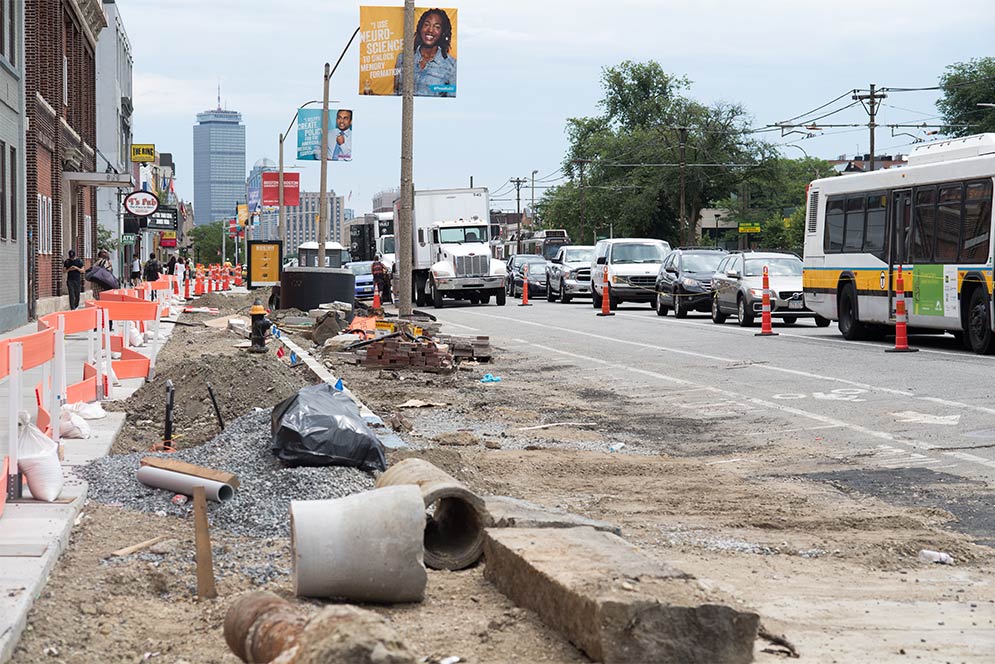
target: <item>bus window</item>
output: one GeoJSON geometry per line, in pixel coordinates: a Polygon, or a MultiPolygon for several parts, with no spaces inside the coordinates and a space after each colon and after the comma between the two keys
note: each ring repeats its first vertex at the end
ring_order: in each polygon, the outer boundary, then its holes
{"type": "Polygon", "coordinates": [[[843,242],[843,235],[845,204],[845,198],[841,197],[835,198],[830,197],[827,202],[826,224],[825,253],[837,253],[842,250],[843,242]]]}
{"type": "Polygon", "coordinates": [[[957,261],[960,239],[961,211],[961,184],[941,186],[939,190],[936,218],[936,244],[935,259],[937,263],[948,263],[957,261]]]}
{"type": "Polygon", "coordinates": [[[991,228],[992,196],[992,183],[990,179],[982,182],[971,182],[966,185],[964,205],[964,214],[963,235],[959,261],[967,263],[983,263],[987,261],[991,228]]]}
{"type": "Polygon", "coordinates": [[[867,195],[866,204],[866,232],[862,250],[884,260],[885,254],[887,196],[883,193],[867,195]]]}
{"type": "Polygon", "coordinates": [[[911,260],[920,263],[929,263],[933,261],[933,245],[935,206],[935,188],[917,188],[915,192],[914,229],[911,251],[911,260]]]}
{"type": "Polygon", "coordinates": [[[843,252],[857,252],[861,251],[864,233],[864,197],[860,196],[847,199],[846,218],[843,246],[843,252]]]}

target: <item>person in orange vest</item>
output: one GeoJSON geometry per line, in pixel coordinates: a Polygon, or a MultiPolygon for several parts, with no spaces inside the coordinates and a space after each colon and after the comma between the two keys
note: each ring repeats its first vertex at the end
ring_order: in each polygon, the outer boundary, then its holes
{"type": "Polygon", "coordinates": [[[377,254],[374,261],[371,266],[371,271],[374,282],[379,291],[382,303],[391,303],[392,301],[390,282],[390,276],[385,266],[381,261],[381,255],[377,254]]]}

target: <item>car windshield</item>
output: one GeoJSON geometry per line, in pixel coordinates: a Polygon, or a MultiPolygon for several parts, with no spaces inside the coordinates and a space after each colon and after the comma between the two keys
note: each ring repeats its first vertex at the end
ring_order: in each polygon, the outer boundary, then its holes
{"type": "Polygon", "coordinates": [[[693,273],[714,273],[718,265],[725,256],[725,254],[717,253],[697,254],[684,254],[682,264],[684,272],[693,273]]]}
{"type": "Polygon", "coordinates": [[[768,266],[768,274],[771,276],[801,276],[803,264],[801,260],[795,257],[772,257],[768,258],[754,258],[745,260],[745,272],[744,276],[762,276],[764,265],[768,266]]]}
{"type": "Polygon", "coordinates": [[[368,262],[364,262],[360,263],[352,263],[347,266],[352,271],[354,275],[366,275],[372,273],[372,263],[368,262]]]}
{"type": "Polygon", "coordinates": [[[612,262],[616,264],[651,263],[659,263],[664,259],[666,252],[665,247],[661,244],[641,243],[643,244],[619,244],[615,245],[612,251],[612,262]]]}
{"type": "Polygon", "coordinates": [[[388,254],[395,253],[395,249],[394,238],[393,236],[383,237],[383,253],[388,254]]]}
{"type": "Polygon", "coordinates": [[[544,265],[548,262],[542,256],[536,255],[527,255],[519,258],[517,262],[521,265],[525,263],[529,263],[531,265],[544,265]]]}
{"type": "Polygon", "coordinates": [[[564,258],[565,262],[591,262],[593,255],[593,249],[568,249],[564,251],[564,258]]]}
{"type": "Polygon", "coordinates": [[[487,226],[472,227],[442,228],[438,231],[441,244],[474,243],[487,242],[487,226]]]}

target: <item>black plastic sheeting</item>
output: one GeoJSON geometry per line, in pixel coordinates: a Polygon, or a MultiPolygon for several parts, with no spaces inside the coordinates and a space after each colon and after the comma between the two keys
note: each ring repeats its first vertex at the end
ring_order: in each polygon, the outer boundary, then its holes
{"type": "Polygon", "coordinates": [[[369,471],[375,470],[384,471],[387,466],[383,448],[379,440],[362,418],[356,405],[347,395],[323,383],[303,388],[275,406],[272,412],[272,453],[285,463],[297,466],[347,466],[369,471]]]}

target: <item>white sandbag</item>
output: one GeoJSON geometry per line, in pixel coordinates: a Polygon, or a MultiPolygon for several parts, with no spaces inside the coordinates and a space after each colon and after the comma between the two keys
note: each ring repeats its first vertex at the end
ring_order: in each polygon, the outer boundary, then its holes
{"type": "Polygon", "coordinates": [[[137,325],[131,325],[129,328],[129,345],[132,347],[139,347],[144,346],[145,340],[137,325]]]}
{"type": "Polygon", "coordinates": [[[84,402],[78,402],[71,404],[63,404],[62,409],[63,413],[67,411],[77,414],[85,420],[91,420],[106,418],[107,413],[102,407],[99,402],[88,403],[84,402]]]}
{"type": "Polygon", "coordinates": [[[20,410],[19,421],[21,425],[18,441],[18,470],[25,476],[30,492],[35,499],[48,502],[57,500],[61,492],[63,484],[63,476],[58,454],[58,446],[31,422],[29,413],[20,410]]]}
{"type": "Polygon", "coordinates": [[[60,434],[63,438],[86,439],[91,436],[91,428],[84,418],[78,414],[71,412],[63,411],[60,416],[60,434]]]}

